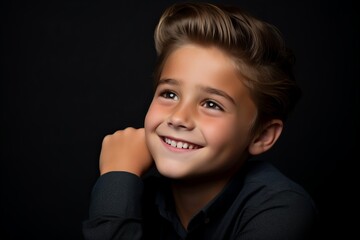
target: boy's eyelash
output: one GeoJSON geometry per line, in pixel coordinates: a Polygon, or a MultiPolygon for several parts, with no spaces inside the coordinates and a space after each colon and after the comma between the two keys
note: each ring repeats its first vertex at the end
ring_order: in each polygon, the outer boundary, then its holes
{"type": "MultiPolygon", "coordinates": [[[[209,99],[205,99],[201,105],[201,106],[214,110],[224,111],[223,107],[215,101],[209,99]]],[[[178,100],[179,96],[178,98],[177,94],[170,90],[164,90],[159,93],[159,96],[165,98],[165,99],[169,99],[178,100]]]]}
{"type": "Polygon", "coordinates": [[[177,95],[172,91],[168,90],[164,90],[160,92],[159,96],[164,97],[162,98],[173,99],[177,98],[177,95]]]}
{"type": "Polygon", "coordinates": [[[223,111],[225,110],[219,105],[219,104],[212,100],[207,100],[202,104],[205,108],[205,105],[209,105],[206,107],[212,109],[223,111]]]}

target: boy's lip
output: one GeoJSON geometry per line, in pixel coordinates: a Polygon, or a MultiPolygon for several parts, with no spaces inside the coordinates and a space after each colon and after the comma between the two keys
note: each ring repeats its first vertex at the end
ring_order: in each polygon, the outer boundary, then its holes
{"type": "Polygon", "coordinates": [[[166,136],[159,136],[163,142],[164,143],[172,147],[180,149],[189,150],[193,150],[198,149],[203,147],[202,145],[184,140],[179,138],[172,137],[166,136]]]}

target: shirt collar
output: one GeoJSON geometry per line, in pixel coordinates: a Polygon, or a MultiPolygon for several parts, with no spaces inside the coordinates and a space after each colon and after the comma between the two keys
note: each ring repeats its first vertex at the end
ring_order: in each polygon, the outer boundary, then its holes
{"type": "MultiPolygon", "coordinates": [[[[190,222],[188,228],[189,232],[202,224],[206,224],[213,219],[220,219],[224,213],[224,209],[228,209],[234,201],[236,197],[242,188],[243,182],[243,171],[238,171],[229,182],[219,194],[211,201],[197,214],[193,218],[190,222]]],[[[186,235],[186,230],[182,226],[177,216],[172,195],[170,185],[168,184],[163,184],[159,187],[156,198],[156,205],[158,206],[160,215],[169,221],[172,222],[174,227],[180,236],[186,235]]],[[[166,178],[164,180],[163,182],[166,182],[166,178]]]]}

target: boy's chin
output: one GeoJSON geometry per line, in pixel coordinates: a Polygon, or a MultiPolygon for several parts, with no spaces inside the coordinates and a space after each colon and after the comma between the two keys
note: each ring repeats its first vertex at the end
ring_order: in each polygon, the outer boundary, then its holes
{"type": "Polygon", "coordinates": [[[158,172],[163,176],[167,178],[176,180],[177,179],[181,179],[186,178],[187,174],[178,167],[169,165],[169,164],[158,163],[157,164],[155,160],[155,165],[157,169],[158,172]]]}

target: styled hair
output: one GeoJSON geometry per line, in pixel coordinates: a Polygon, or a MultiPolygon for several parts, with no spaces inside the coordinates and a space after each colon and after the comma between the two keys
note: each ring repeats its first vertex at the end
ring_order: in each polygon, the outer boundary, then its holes
{"type": "Polygon", "coordinates": [[[301,95],[301,90],[296,84],[292,68],[295,61],[295,57],[285,44],[281,34],[276,27],[253,16],[238,7],[206,3],[176,3],[165,10],[156,27],[154,35],[155,45],[158,56],[158,62],[154,72],[155,84],[159,80],[164,64],[168,57],[173,51],[186,44],[197,44],[203,46],[214,46],[223,51],[233,60],[245,86],[249,88],[252,99],[257,107],[258,113],[256,122],[253,127],[257,129],[271,119],[280,119],[284,122],[301,95]]]}

